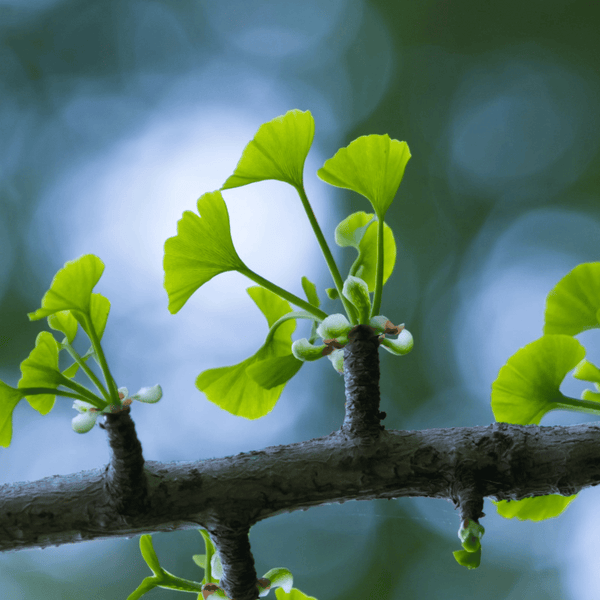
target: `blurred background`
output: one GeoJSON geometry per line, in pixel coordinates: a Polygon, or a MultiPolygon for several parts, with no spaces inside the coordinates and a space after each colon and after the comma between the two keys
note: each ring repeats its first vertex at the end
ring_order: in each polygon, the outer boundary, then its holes
{"type": "MultiPolygon", "coordinates": [[[[325,185],[314,174],[324,161],[361,134],[384,133],[408,143],[413,156],[387,220],[397,235],[398,261],[383,298],[382,313],[413,332],[416,348],[404,358],[382,354],[382,405],[389,429],[487,425],[493,421],[489,387],[509,355],[541,335],[545,295],[571,268],[600,257],[600,51],[597,8],[593,2],[310,0],[299,2],[255,0],[0,0],[0,378],[13,386],[43,324],[27,320],[63,263],[86,253],[97,253],[107,266],[97,289],[113,302],[103,344],[118,384],[131,391],[160,382],[166,394],[157,406],[136,405],[132,413],[148,461],[198,460],[326,435],[340,426],[343,416],[343,382],[327,360],[305,365],[268,416],[253,422],[231,416],[210,403],[194,386],[195,375],[208,368],[236,363],[253,353],[263,341],[267,326],[244,290],[250,283],[237,274],[222,274],[198,291],[177,315],[170,315],[162,282],[162,248],[184,210],[194,210],[197,197],[222,185],[260,124],[295,108],[312,111],[317,127],[305,172],[307,192],[332,247],[334,226],[350,212],[370,209],[363,197],[325,185]],[[234,315],[236,332],[225,327],[234,315]]],[[[537,524],[503,521],[486,499],[482,567],[470,572],[456,565],[458,517],[450,503],[428,499],[346,503],[277,517],[256,525],[250,533],[259,575],[278,565],[291,569],[297,587],[320,600],[444,598],[595,600],[600,596],[600,490],[585,490],[560,518],[537,524]]],[[[124,600],[150,572],[139,554],[138,539],[119,539],[1,555],[0,595],[8,600],[124,600]]],[[[273,181],[225,192],[237,251],[250,268],[299,295],[302,274],[316,282],[321,291],[331,283],[294,189],[273,181]]],[[[84,437],[71,431],[72,401],[59,397],[52,412],[43,418],[24,401],[14,411],[12,446],[0,450],[0,482],[29,480],[104,466],[108,457],[105,435],[98,427],[84,437]]],[[[201,536],[194,530],[155,535],[153,542],[164,567],[181,577],[202,579],[190,556],[202,550],[201,536]]],[[[584,414],[550,413],[541,424],[570,424],[587,420],[584,414]]],[[[598,333],[580,335],[592,361],[600,359],[598,333]]],[[[333,249],[345,268],[354,260],[353,251],[333,249]]],[[[174,591],[155,589],[148,599],[176,598],[174,591]]],[[[571,381],[565,391],[577,396],[584,387],[571,381]]],[[[328,313],[340,310],[327,300],[328,313]]]]}

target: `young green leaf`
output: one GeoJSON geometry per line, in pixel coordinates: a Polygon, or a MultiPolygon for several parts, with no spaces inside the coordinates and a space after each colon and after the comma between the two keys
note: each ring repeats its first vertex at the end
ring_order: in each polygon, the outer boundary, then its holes
{"type": "MultiPolygon", "coordinates": [[[[352,214],[337,225],[335,232],[335,239],[337,244],[342,247],[354,247],[358,252],[358,256],[352,266],[349,274],[359,277],[367,283],[370,293],[375,290],[377,258],[377,224],[372,213],[366,213],[361,211],[352,214]]],[[[387,281],[393,270],[396,258],[396,246],[392,230],[388,225],[384,223],[384,257],[383,284],[387,281]]]]}
{"type": "Polygon", "coordinates": [[[548,295],[546,302],[544,334],[557,334],[576,335],[589,329],[599,327],[600,295],[600,262],[580,264],[558,282],[548,295]]]}
{"type": "Polygon", "coordinates": [[[84,314],[89,314],[92,291],[102,275],[104,268],[103,262],[95,255],[89,254],[65,263],[64,267],[57,272],[51,284],[50,288],[43,297],[41,307],[28,315],[30,320],[37,320],[64,310],[78,311],[84,314]]]}
{"type": "MultiPolygon", "coordinates": [[[[58,365],[58,345],[51,332],[43,331],[37,335],[35,346],[28,357],[20,365],[22,376],[18,383],[19,388],[56,388],[65,382],[65,378],[59,370],[58,365]]],[[[42,394],[25,397],[30,405],[43,415],[49,413],[55,403],[55,394],[42,394]]]]}
{"type": "Polygon", "coordinates": [[[497,378],[492,385],[491,403],[496,421],[518,424],[539,424],[544,414],[559,407],[564,398],[559,388],[564,378],[585,356],[585,350],[577,340],[567,335],[546,335],[517,351],[500,370],[497,378]]]}
{"type": "Polygon", "coordinates": [[[465,567],[469,569],[475,569],[480,566],[481,558],[481,547],[475,552],[469,552],[465,550],[461,550],[453,552],[454,557],[458,564],[465,567]]]}
{"type": "Polygon", "coordinates": [[[546,495],[546,496],[531,497],[516,501],[492,501],[500,515],[505,518],[510,519],[515,517],[520,520],[540,521],[551,518],[556,517],[562,513],[566,508],[577,496],[546,495]]]}
{"type": "Polygon", "coordinates": [[[308,301],[313,305],[318,308],[320,305],[320,301],[315,284],[310,281],[307,277],[303,276],[301,280],[302,287],[308,301]]]}
{"type": "Polygon", "coordinates": [[[165,572],[160,565],[159,560],[153,547],[152,539],[152,535],[142,535],[139,543],[142,556],[149,567],[156,576],[161,575],[165,572]]]}
{"type": "Polygon", "coordinates": [[[285,182],[297,187],[302,187],[304,164],[312,143],[314,134],[314,121],[310,111],[302,111],[295,109],[260,126],[252,141],[246,146],[233,174],[226,181],[221,190],[230,189],[246,185],[250,183],[271,179],[285,182]]]}
{"type": "Polygon", "coordinates": [[[69,344],[72,344],[76,335],[78,327],[78,322],[69,310],[63,310],[48,316],[47,318],[49,326],[53,329],[64,333],[69,344]]]}
{"type": "Polygon", "coordinates": [[[270,588],[272,589],[280,586],[285,592],[290,593],[293,585],[293,577],[290,571],[284,568],[275,568],[268,571],[262,578],[270,580],[270,588]]]}
{"type": "Polygon", "coordinates": [[[307,595],[295,588],[292,588],[288,593],[282,588],[277,588],[275,591],[276,600],[317,600],[316,598],[307,595]]]}
{"type": "Polygon", "coordinates": [[[349,275],[344,283],[342,292],[344,297],[348,299],[356,309],[359,319],[359,323],[366,324],[369,322],[371,310],[371,301],[368,287],[365,281],[360,278],[349,275]]]}
{"type": "Polygon", "coordinates": [[[165,241],[164,268],[165,273],[164,286],[169,296],[169,311],[174,314],[180,310],[194,292],[213,277],[221,273],[245,268],[234,247],[231,235],[228,211],[220,191],[203,194],[197,202],[199,216],[191,211],[185,211],[178,223],[177,235],[165,241]]]}
{"type": "Polygon", "coordinates": [[[341,149],[318,170],[317,175],[324,181],[332,185],[352,190],[366,197],[372,205],[379,219],[383,219],[397,191],[403,177],[406,165],[411,156],[408,146],[404,141],[392,140],[387,134],[362,136],[353,141],[346,147],[341,149]]]}
{"type": "Polygon", "coordinates": [[[283,355],[258,361],[248,367],[247,372],[250,377],[263,388],[267,390],[283,385],[296,375],[302,366],[303,362],[299,360],[292,354],[283,355]]]}
{"type": "Polygon", "coordinates": [[[21,391],[6,384],[0,380],[0,446],[5,447],[9,447],[12,436],[12,414],[19,401],[24,397],[21,391]]]}
{"type": "MultiPolygon", "coordinates": [[[[196,387],[205,394],[208,399],[230,413],[250,419],[257,419],[269,413],[277,402],[285,384],[278,385],[266,390],[250,376],[248,370],[252,365],[267,359],[291,355],[291,336],[296,327],[294,319],[281,324],[265,344],[251,357],[235,365],[206,370],[196,378],[196,387]]],[[[266,318],[270,327],[283,315],[292,311],[290,305],[272,292],[256,285],[246,290],[266,318]]],[[[261,372],[259,377],[268,378],[262,366],[256,369],[261,372]]]]}

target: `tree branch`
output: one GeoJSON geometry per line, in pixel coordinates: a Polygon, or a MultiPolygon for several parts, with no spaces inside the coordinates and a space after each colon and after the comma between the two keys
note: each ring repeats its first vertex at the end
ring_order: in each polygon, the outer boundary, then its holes
{"type": "Polygon", "coordinates": [[[146,462],[144,468],[148,484],[147,509],[135,508],[127,516],[120,513],[106,495],[104,468],[63,476],[55,476],[32,482],[0,485],[0,551],[11,550],[180,529],[203,527],[211,531],[223,526],[223,514],[230,522],[250,525],[275,515],[322,504],[346,501],[422,496],[447,499],[460,506],[466,489],[476,484],[477,495],[499,499],[520,499],[527,496],[553,494],[571,495],[587,487],[600,484],[600,425],[592,423],[566,427],[522,426],[496,423],[486,427],[435,429],[419,431],[382,431],[376,444],[360,444],[340,431],[318,439],[210,460],[172,463],[146,462]]]}

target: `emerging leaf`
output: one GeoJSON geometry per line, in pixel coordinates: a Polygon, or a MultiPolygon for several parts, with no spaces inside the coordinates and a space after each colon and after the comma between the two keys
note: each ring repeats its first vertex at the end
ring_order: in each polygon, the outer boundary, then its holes
{"type": "Polygon", "coordinates": [[[481,546],[477,551],[473,552],[469,552],[466,550],[461,550],[453,552],[454,557],[458,564],[466,567],[469,569],[475,569],[480,566],[481,558],[481,546]]]}
{"type": "Polygon", "coordinates": [[[179,311],[195,291],[215,276],[221,273],[245,268],[234,247],[231,236],[229,217],[225,203],[220,192],[216,191],[202,195],[197,203],[199,215],[186,210],[178,223],[177,235],[168,239],[165,243],[164,266],[165,275],[164,286],[169,296],[169,312],[174,313],[179,311]]]}
{"type": "Polygon", "coordinates": [[[577,340],[567,335],[546,335],[518,350],[500,370],[497,378],[492,385],[491,403],[496,421],[518,424],[539,424],[544,414],[556,408],[563,396],[559,389],[564,377],[585,357],[585,350],[577,340]]]}
{"type": "MultiPolygon", "coordinates": [[[[35,346],[28,357],[20,365],[22,376],[18,383],[18,388],[32,388],[39,387],[56,389],[65,379],[58,367],[58,345],[51,332],[43,331],[37,335],[35,346]]],[[[43,415],[49,413],[55,403],[55,395],[45,394],[25,397],[32,407],[43,415]]]]}
{"type": "MultiPolygon", "coordinates": [[[[196,387],[205,394],[208,399],[230,413],[250,419],[257,419],[267,414],[272,410],[283,390],[285,383],[266,389],[250,376],[249,369],[252,365],[271,358],[291,356],[291,337],[296,325],[293,319],[281,324],[265,344],[251,357],[236,365],[206,370],[196,378],[196,387]]],[[[266,318],[270,327],[283,315],[292,311],[289,303],[265,288],[257,286],[246,290],[266,318]]],[[[264,369],[266,365],[262,365],[253,373],[262,379],[271,381],[264,369]]],[[[277,367],[278,363],[270,363],[270,367],[277,367]]]]}
{"type": "Polygon", "coordinates": [[[371,135],[359,137],[346,147],[341,149],[331,158],[327,160],[322,168],[318,170],[317,175],[324,181],[332,185],[352,190],[366,197],[372,205],[379,219],[383,219],[397,191],[403,177],[406,165],[411,156],[408,146],[405,142],[393,140],[387,135],[371,135]]]}
{"type": "MultiPolygon", "coordinates": [[[[342,247],[354,247],[358,252],[358,256],[350,270],[350,274],[362,278],[367,284],[370,292],[375,291],[375,284],[377,257],[377,223],[374,219],[375,215],[371,213],[355,212],[338,224],[335,231],[335,239],[337,244],[342,247]]],[[[396,246],[392,230],[388,225],[384,223],[384,261],[383,284],[387,281],[393,270],[396,258],[396,246]]]]}
{"type": "Polygon", "coordinates": [[[84,314],[89,314],[92,291],[102,275],[104,268],[103,262],[96,255],[88,254],[77,259],[66,263],[62,269],[57,272],[52,282],[51,286],[42,299],[41,308],[28,315],[31,320],[37,320],[61,311],[67,310],[78,311],[84,314]]]}
{"type": "Polygon", "coordinates": [[[291,592],[293,584],[293,577],[290,571],[284,568],[275,568],[268,571],[262,578],[270,580],[270,588],[272,589],[277,587],[281,587],[287,593],[291,592]]]}
{"type": "Polygon", "coordinates": [[[349,275],[343,285],[342,293],[352,304],[357,310],[359,317],[359,323],[368,324],[371,308],[371,303],[368,286],[365,281],[360,278],[349,275]]]}
{"type": "Polygon", "coordinates": [[[17,404],[23,397],[21,391],[9,386],[0,380],[0,446],[5,447],[9,447],[12,436],[12,414],[17,404]]]}
{"type": "Polygon", "coordinates": [[[301,282],[303,290],[309,302],[310,303],[318,308],[320,305],[320,301],[315,284],[310,281],[307,277],[303,276],[301,282]]]}
{"type": "Polygon", "coordinates": [[[310,111],[302,111],[295,109],[260,126],[252,141],[246,146],[233,174],[226,181],[221,190],[231,189],[259,181],[272,179],[282,181],[297,187],[302,187],[304,164],[312,143],[314,134],[314,121],[310,111]]]}
{"type": "Polygon", "coordinates": [[[501,516],[508,519],[515,518],[521,520],[540,521],[551,518],[556,517],[562,513],[571,502],[575,499],[577,495],[573,495],[567,497],[559,495],[548,495],[544,496],[532,497],[516,501],[492,501],[501,516]]]}
{"type": "Polygon", "coordinates": [[[599,327],[600,293],[600,262],[580,264],[560,280],[550,292],[546,301],[544,334],[557,334],[576,335],[589,329],[599,327]]]}

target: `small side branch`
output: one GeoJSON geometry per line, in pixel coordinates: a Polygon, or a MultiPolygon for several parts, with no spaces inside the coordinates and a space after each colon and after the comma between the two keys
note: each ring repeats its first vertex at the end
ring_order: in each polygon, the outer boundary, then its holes
{"type": "Polygon", "coordinates": [[[344,349],[344,372],[346,401],[345,406],[345,418],[341,429],[345,434],[353,436],[377,438],[383,428],[380,424],[380,420],[386,416],[379,411],[380,399],[379,383],[380,377],[378,346],[380,340],[372,328],[366,325],[358,325],[349,332],[349,342],[344,349]]]}
{"type": "Polygon", "coordinates": [[[211,538],[217,549],[223,569],[223,577],[219,583],[229,598],[237,600],[256,600],[259,596],[256,571],[248,537],[249,527],[243,526],[236,528],[220,525],[209,530],[211,538]]]}
{"type": "Polygon", "coordinates": [[[141,444],[137,436],[134,423],[130,415],[130,410],[128,406],[119,412],[107,414],[104,428],[107,432],[111,453],[110,463],[106,467],[104,482],[105,490],[110,502],[118,512],[125,515],[138,513],[147,509],[148,503],[148,489],[146,475],[144,469],[144,461],[141,444]]]}

